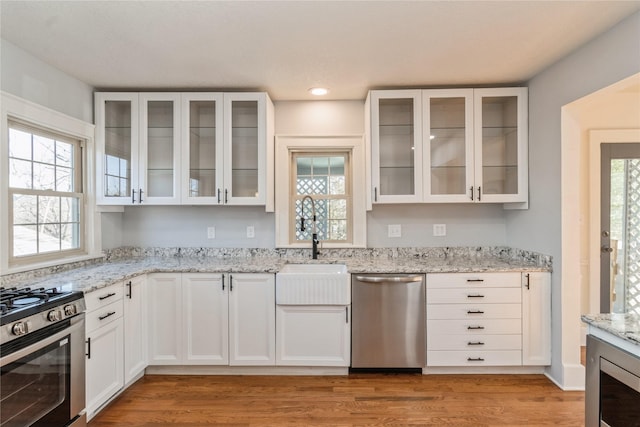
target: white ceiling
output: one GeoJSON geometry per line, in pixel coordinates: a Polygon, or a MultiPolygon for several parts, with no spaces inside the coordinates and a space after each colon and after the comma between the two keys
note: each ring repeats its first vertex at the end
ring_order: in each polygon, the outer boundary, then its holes
{"type": "Polygon", "coordinates": [[[574,49],[640,9],[640,1],[131,1],[26,1],[0,0],[1,36],[49,64],[99,89],[148,89],[267,90],[275,100],[295,100],[310,99],[307,89],[314,86],[329,86],[328,99],[363,99],[368,89],[375,88],[516,84],[524,82],[574,49]]]}

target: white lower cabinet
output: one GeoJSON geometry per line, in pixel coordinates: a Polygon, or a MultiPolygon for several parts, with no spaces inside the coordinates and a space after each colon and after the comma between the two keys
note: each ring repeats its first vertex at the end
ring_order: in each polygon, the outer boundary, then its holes
{"type": "Polygon", "coordinates": [[[278,305],[276,311],[276,339],[277,345],[276,364],[282,366],[307,366],[348,367],[350,363],[350,337],[351,333],[350,310],[350,305],[326,306],[300,305],[278,305]]]}
{"type": "Polygon", "coordinates": [[[147,359],[147,316],[147,300],[146,275],[141,275],[124,282],[124,295],[123,299],[124,303],[124,379],[125,385],[129,384],[134,381],[143,374],[148,362],[147,359]]]}
{"type": "Polygon", "coordinates": [[[523,273],[522,301],[523,319],[522,327],[523,339],[522,357],[523,365],[540,365],[545,366],[551,364],[551,282],[550,273],[544,272],[523,273]]]}
{"type": "Polygon", "coordinates": [[[275,278],[273,274],[229,274],[229,364],[238,366],[261,365],[273,366],[275,362],[275,350],[276,342],[275,325],[276,321],[275,306],[275,278]]]}
{"type": "Polygon", "coordinates": [[[550,364],[550,273],[530,273],[508,272],[504,273],[445,273],[427,274],[427,366],[542,366],[550,364]]]}
{"type": "Polygon", "coordinates": [[[149,297],[149,365],[275,365],[275,283],[273,274],[158,273],[149,275],[148,293],[149,297]]]}
{"type": "Polygon", "coordinates": [[[122,289],[122,282],[92,293],[87,299],[86,328],[86,401],[87,418],[91,419],[106,402],[124,387],[124,350],[123,346],[124,338],[122,289]]]}

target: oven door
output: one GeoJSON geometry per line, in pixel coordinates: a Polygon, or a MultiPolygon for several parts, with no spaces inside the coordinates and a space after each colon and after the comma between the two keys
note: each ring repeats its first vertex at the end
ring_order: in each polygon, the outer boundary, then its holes
{"type": "Polygon", "coordinates": [[[0,389],[0,427],[49,426],[66,426],[80,419],[85,406],[84,365],[84,313],[69,320],[49,327],[13,341],[3,346],[0,361],[1,368],[0,389]]]}

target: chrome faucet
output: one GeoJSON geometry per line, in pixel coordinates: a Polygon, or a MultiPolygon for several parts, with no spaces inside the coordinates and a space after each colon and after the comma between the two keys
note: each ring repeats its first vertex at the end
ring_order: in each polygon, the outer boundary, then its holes
{"type": "Polygon", "coordinates": [[[318,247],[318,239],[316,218],[315,203],[314,199],[308,195],[302,199],[301,203],[301,212],[300,231],[305,231],[304,203],[307,199],[311,201],[312,211],[313,230],[312,235],[312,259],[317,259],[319,254],[318,247]]]}

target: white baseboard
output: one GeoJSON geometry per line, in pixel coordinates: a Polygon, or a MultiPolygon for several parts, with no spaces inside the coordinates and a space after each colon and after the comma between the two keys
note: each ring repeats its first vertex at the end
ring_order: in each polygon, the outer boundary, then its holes
{"type": "Polygon", "coordinates": [[[179,366],[148,366],[146,369],[146,375],[318,375],[348,375],[350,370],[346,367],[312,367],[260,366],[237,366],[179,366]]]}

